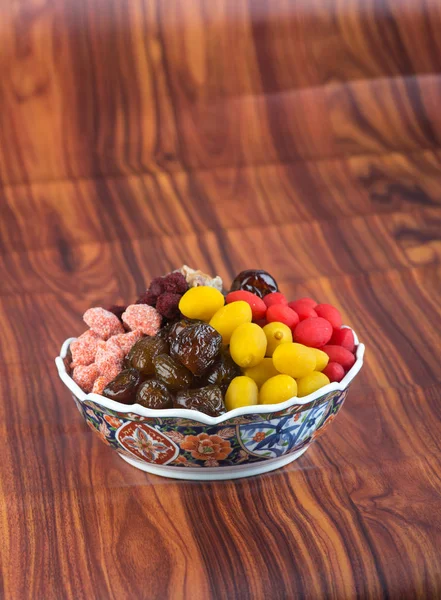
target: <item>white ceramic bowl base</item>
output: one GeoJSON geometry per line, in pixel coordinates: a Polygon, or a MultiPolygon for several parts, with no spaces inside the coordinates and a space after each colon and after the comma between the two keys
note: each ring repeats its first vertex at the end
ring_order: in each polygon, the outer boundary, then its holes
{"type": "Polygon", "coordinates": [[[299,458],[305,453],[309,446],[307,446],[299,451],[289,455],[278,458],[268,460],[250,465],[240,465],[198,469],[189,467],[185,469],[178,467],[160,466],[147,464],[120,454],[120,457],[129,464],[148,473],[164,477],[185,480],[198,480],[202,481],[239,479],[254,476],[276,470],[294,461],[299,458]]]}

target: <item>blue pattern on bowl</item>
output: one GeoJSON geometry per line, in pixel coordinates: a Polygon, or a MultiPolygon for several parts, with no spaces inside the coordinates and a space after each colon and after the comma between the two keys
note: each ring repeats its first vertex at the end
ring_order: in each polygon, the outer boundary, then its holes
{"type": "Polygon", "coordinates": [[[284,410],[267,415],[253,414],[226,420],[219,425],[211,426],[187,418],[152,418],[130,413],[124,413],[108,409],[91,400],[81,401],[74,395],[78,409],[88,424],[106,444],[130,458],[152,464],[186,467],[213,467],[258,462],[296,452],[308,445],[317,437],[326,424],[329,418],[333,419],[342,405],[348,389],[340,392],[331,392],[306,405],[294,405],[284,410]]]}
{"type": "Polygon", "coordinates": [[[71,340],[66,340],[56,364],[61,378],[72,393],[78,409],[89,426],[106,444],[114,449],[131,464],[141,469],[159,474],[180,478],[184,470],[189,472],[184,478],[205,479],[238,477],[271,470],[296,458],[330,425],[343,405],[350,385],[363,363],[364,345],[358,344],[356,364],[340,383],[331,384],[305,398],[293,398],[279,405],[260,405],[236,409],[220,417],[210,417],[199,412],[182,409],[152,410],[136,405],[123,405],[96,394],[85,394],[68,375],[64,362],[71,340]]]}

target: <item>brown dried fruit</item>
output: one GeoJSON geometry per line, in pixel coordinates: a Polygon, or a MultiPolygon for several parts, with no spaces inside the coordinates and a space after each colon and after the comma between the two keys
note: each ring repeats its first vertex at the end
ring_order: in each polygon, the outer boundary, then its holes
{"type": "Polygon", "coordinates": [[[203,375],[214,363],[220,352],[222,345],[222,338],[218,332],[207,323],[186,326],[174,339],[170,341],[170,353],[172,357],[176,359],[197,377],[203,375]]]}
{"type": "Polygon", "coordinates": [[[135,369],[132,368],[121,371],[112,381],[107,384],[102,393],[102,395],[108,398],[124,404],[133,404],[135,401],[136,391],[138,386],[141,382],[141,374],[135,369]]]}
{"type": "Polygon", "coordinates": [[[199,324],[203,323],[203,321],[187,319],[188,318],[182,318],[179,320],[172,324],[169,330],[169,341],[171,341],[178,336],[181,331],[185,328],[192,325],[199,324]]]}
{"type": "Polygon", "coordinates": [[[193,380],[193,376],[191,372],[179,362],[173,358],[165,354],[156,357],[153,361],[155,369],[156,378],[162,381],[166,385],[169,390],[176,391],[187,389],[191,384],[193,380]]]}
{"type": "Polygon", "coordinates": [[[210,416],[219,416],[225,413],[225,408],[222,391],[217,385],[210,385],[205,387],[197,389],[184,391],[178,393],[174,403],[174,408],[183,408],[200,411],[210,416]]]}
{"type": "Polygon", "coordinates": [[[136,369],[145,375],[153,375],[155,371],[154,368],[153,359],[161,354],[166,354],[169,348],[167,342],[159,336],[142,338],[134,345],[127,356],[125,363],[136,369]]]}
{"type": "Polygon", "coordinates": [[[154,409],[159,409],[172,408],[173,404],[173,399],[165,384],[155,379],[151,379],[141,384],[136,395],[136,402],[147,408],[154,409]]]}
{"type": "Polygon", "coordinates": [[[232,359],[228,350],[223,349],[219,358],[211,369],[205,373],[201,381],[200,380],[201,385],[218,385],[225,394],[229,384],[235,376],[241,376],[241,369],[232,359]]]}

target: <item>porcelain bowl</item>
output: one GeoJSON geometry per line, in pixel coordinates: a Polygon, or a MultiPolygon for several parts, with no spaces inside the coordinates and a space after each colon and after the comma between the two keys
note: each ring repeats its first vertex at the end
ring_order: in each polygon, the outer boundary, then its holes
{"type": "Polygon", "coordinates": [[[238,408],[219,417],[211,417],[200,412],[186,409],[172,409],[158,410],[148,409],[138,404],[124,405],[94,393],[85,394],[69,375],[66,364],[70,343],[76,338],[71,338],[65,341],[56,360],[59,376],[71,393],[81,414],[90,428],[124,460],[133,466],[153,474],[180,479],[205,480],[231,479],[261,474],[281,467],[300,457],[331,423],[341,409],[351,383],[362,367],[365,347],[359,342],[354,332],[357,347],[355,364],[340,383],[333,383],[304,398],[295,397],[280,404],[238,408]]]}

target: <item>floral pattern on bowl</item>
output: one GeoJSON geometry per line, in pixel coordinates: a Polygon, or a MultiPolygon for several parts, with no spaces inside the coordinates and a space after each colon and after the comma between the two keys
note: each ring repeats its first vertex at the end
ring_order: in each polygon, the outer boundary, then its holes
{"type": "Polygon", "coordinates": [[[347,395],[350,384],[362,365],[364,348],[362,344],[357,347],[357,363],[340,384],[332,384],[305,398],[294,398],[280,405],[279,409],[274,411],[275,406],[262,405],[237,409],[220,417],[210,417],[199,412],[182,409],[153,410],[144,408],[138,405],[126,406],[95,394],[84,394],[67,374],[63,360],[68,347],[69,339],[65,344],[57,361],[60,376],[72,393],[77,407],[90,428],[109,446],[116,450],[121,457],[131,464],[143,470],[170,477],[197,479],[225,479],[249,475],[274,469],[293,460],[324,432],[339,412],[347,395]]]}
{"type": "Polygon", "coordinates": [[[132,453],[138,459],[149,463],[160,464],[164,465],[174,461],[179,453],[179,449],[173,441],[158,430],[145,423],[137,423],[135,420],[130,422],[125,422],[122,427],[117,430],[116,439],[127,451],[132,453]]]}
{"type": "Polygon", "coordinates": [[[324,428],[327,422],[334,419],[347,394],[347,390],[342,392],[332,392],[321,397],[319,402],[314,402],[304,405],[294,405],[285,410],[269,414],[267,419],[258,414],[227,420],[221,425],[211,427],[190,419],[160,418],[149,418],[129,413],[125,414],[107,410],[91,400],[87,400],[82,403],[75,397],[77,405],[90,427],[99,435],[102,440],[120,453],[145,463],[164,465],[171,464],[178,467],[212,467],[225,466],[262,461],[298,451],[312,442],[324,428]]]}

